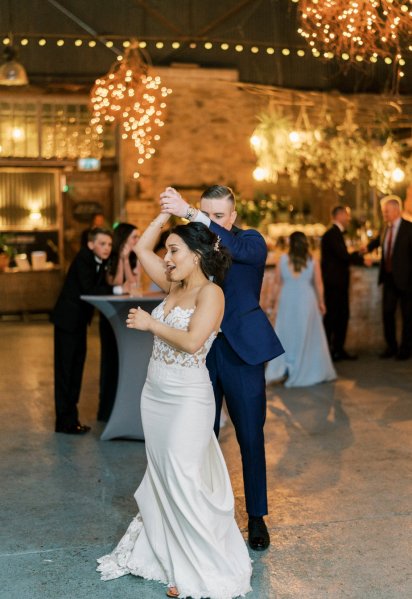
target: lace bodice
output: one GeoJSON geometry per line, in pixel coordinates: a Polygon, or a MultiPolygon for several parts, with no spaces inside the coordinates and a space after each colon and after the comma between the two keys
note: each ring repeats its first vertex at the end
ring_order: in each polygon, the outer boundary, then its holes
{"type": "MultiPolygon", "coordinates": [[[[198,351],[193,354],[176,349],[156,336],[154,336],[154,342],[152,354],[152,359],[170,365],[189,367],[204,367],[206,362],[206,357],[216,336],[216,332],[212,332],[204,344],[198,351]]],[[[167,297],[152,311],[152,317],[171,327],[183,330],[187,330],[189,326],[190,320],[196,308],[185,309],[178,306],[173,307],[167,315],[163,312],[167,297]]]]}

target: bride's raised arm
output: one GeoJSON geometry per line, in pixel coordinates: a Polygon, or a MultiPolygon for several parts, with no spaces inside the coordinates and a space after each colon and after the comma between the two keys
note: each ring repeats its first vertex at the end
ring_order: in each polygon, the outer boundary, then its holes
{"type": "Polygon", "coordinates": [[[170,214],[161,213],[150,223],[140,238],[134,249],[143,268],[148,275],[155,284],[167,293],[169,292],[171,283],[166,276],[164,260],[154,253],[154,249],[161,233],[162,228],[170,218],[170,214]]]}

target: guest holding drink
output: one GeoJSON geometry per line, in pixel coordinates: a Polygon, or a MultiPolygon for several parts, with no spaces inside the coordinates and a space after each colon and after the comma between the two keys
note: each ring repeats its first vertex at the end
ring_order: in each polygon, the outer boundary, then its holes
{"type": "Polygon", "coordinates": [[[285,349],[285,353],[269,362],[266,371],[266,382],[276,382],[286,376],[285,387],[307,386],[335,379],[336,373],[332,364],[322,320],[326,310],[324,302],[322,277],[319,262],[310,256],[308,238],[301,232],[294,232],[290,237],[289,253],[281,256],[275,272],[275,287],[273,311],[275,319],[275,329],[285,349]]]}

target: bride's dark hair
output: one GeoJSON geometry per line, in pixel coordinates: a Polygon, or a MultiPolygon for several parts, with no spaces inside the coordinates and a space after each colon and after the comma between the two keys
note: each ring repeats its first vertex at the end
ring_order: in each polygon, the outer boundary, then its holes
{"type": "Polygon", "coordinates": [[[174,233],[182,239],[192,252],[196,253],[199,257],[199,263],[202,271],[207,278],[213,276],[214,280],[218,285],[222,284],[226,273],[232,262],[231,257],[228,250],[222,246],[220,238],[211,231],[203,223],[193,222],[186,225],[178,225],[170,230],[170,234],[174,233]]]}

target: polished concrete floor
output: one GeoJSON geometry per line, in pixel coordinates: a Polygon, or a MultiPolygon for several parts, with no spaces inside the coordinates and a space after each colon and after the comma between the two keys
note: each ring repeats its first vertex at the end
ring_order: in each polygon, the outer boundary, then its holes
{"type": "MultiPolygon", "coordinates": [[[[338,364],[339,381],[304,389],[269,388],[266,434],[270,507],[269,524],[272,542],[269,552],[252,555],[254,562],[251,599],[412,599],[412,362],[381,361],[367,354],[357,362],[338,364]]],[[[0,322],[0,394],[1,450],[0,589],[0,599],[152,599],[164,597],[163,586],[130,576],[103,584],[95,570],[95,558],[109,551],[136,512],[133,494],[145,470],[144,443],[125,441],[100,442],[101,425],[94,421],[97,405],[98,339],[95,325],[91,328],[88,357],[80,406],[81,420],[92,425],[92,433],[80,438],[53,433],[52,328],[46,321],[0,322]]],[[[227,460],[236,497],[237,519],[244,532],[246,524],[238,449],[231,424],[226,425],[220,440],[227,460]]]]}

